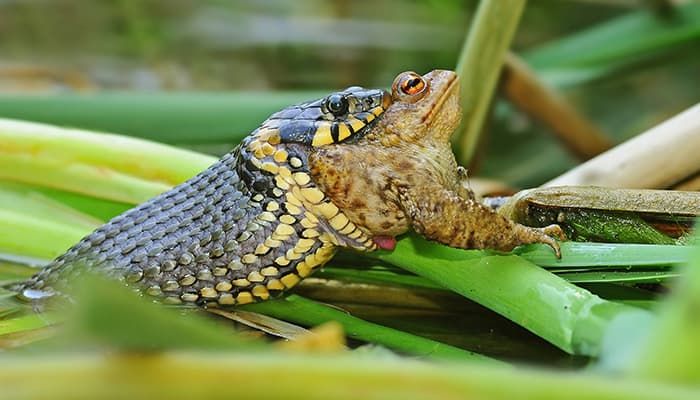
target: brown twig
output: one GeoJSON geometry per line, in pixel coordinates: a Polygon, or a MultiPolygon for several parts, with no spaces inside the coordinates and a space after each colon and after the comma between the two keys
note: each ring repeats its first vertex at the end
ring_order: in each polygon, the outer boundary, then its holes
{"type": "Polygon", "coordinates": [[[563,143],[575,156],[582,160],[587,160],[607,150],[612,147],[612,143],[607,136],[603,133],[591,122],[575,110],[570,103],[554,90],[541,81],[529,67],[513,53],[507,54],[502,83],[502,87],[509,100],[517,107],[535,119],[545,124],[563,143]]]}

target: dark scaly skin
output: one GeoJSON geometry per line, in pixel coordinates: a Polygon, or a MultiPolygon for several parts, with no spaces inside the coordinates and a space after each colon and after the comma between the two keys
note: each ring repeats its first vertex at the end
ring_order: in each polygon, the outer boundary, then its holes
{"type": "Polygon", "coordinates": [[[340,245],[362,251],[374,251],[381,238],[392,238],[412,227],[426,237],[454,247],[510,249],[520,244],[539,242],[550,244],[558,254],[558,244],[546,234],[562,235],[556,225],[540,230],[519,225],[478,204],[461,185],[462,179],[449,147],[449,137],[460,119],[455,74],[448,71],[434,71],[419,79],[426,85],[419,94],[404,94],[399,86],[407,78],[416,79],[417,75],[399,75],[391,93],[354,87],[328,98],[288,108],[270,117],[228,155],[192,179],[119,216],[96,230],[28,281],[15,288],[23,297],[34,300],[52,296],[83,267],[100,271],[165,302],[230,305],[265,300],[288,289],[329,260],[340,245]],[[332,113],[339,96],[348,100],[332,113]]]}
{"type": "Polygon", "coordinates": [[[26,299],[35,300],[53,296],[62,287],[69,286],[71,278],[82,268],[95,269],[168,303],[223,304],[244,304],[269,298],[293,286],[332,257],[337,244],[363,250],[375,249],[371,238],[351,224],[344,224],[341,234],[332,228],[343,215],[316,187],[309,177],[307,156],[314,147],[345,140],[356,140],[369,130],[391,100],[385,91],[352,87],[340,93],[348,99],[348,112],[336,117],[327,110],[323,99],[287,108],[273,115],[231,152],[209,168],[186,182],[115,218],[86,237],[28,281],[14,288],[26,299]]]}

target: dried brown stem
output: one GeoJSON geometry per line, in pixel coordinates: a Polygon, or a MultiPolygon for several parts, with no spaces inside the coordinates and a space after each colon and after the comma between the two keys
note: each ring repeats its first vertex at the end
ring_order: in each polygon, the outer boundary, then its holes
{"type": "Polygon", "coordinates": [[[533,71],[521,60],[515,55],[511,53],[507,55],[502,83],[502,87],[507,97],[514,105],[545,125],[554,133],[575,156],[582,160],[587,160],[609,149],[612,145],[611,140],[590,121],[578,112],[568,101],[539,79],[533,71]]]}
{"type": "Polygon", "coordinates": [[[700,158],[697,153],[700,148],[700,103],[689,109],[575,168],[544,185],[547,186],[586,185],[627,188],[667,188],[700,171],[700,158]]]}

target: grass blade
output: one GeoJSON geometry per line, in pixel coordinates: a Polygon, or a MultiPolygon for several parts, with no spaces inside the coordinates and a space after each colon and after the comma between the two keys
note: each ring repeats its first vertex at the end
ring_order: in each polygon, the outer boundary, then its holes
{"type": "Polygon", "coordinates": [[[539,266],[551,268],[585,268],[602,266],[609,267],[633,267],[637,268],[675,265],[687,262],[691,248],[686,246],[668,245],[625,244],[605,243],[589,243],[565,242],[560,244],[562,249],[562,259],[557,259],[548,247],[539,245],[528,245],[517,248],[514,253],[539,266]]]}
{"type": "Polygon", "coordinates": [[[10,120],[0,118],[0,179],[23,182],[41,186],[50,187],[133,204],[142,202],[183,181],[209,166],[216,158],[156,143],[115,135],[59,128],[47,125],[10,120]]]}
{"type": "Polygon", "coordinates": [[[684,45],[695,44],[700,36],[700,5],[690,2],[677,6],[670,17],[662,18],[645,10],[631,13],[529,51],[523,57],[551,83],[565,84],[578,83],[597,78],[611,71],[641,60],[650,58],[684,45]]]}
{"type": "Polygon", "coordinates": [[[243,309],[261,313],[302,325],[312,326],[331,321],[335,321],[341,324],[349,337],[383,345],[389,348],[415,355],[434,358],[457,360],[494,362],[494,360],[484,356],[448,345],[359,319],[341,310],[309,300],[297,295],[290,295],[283,299],[247,305],[243,309]]]}

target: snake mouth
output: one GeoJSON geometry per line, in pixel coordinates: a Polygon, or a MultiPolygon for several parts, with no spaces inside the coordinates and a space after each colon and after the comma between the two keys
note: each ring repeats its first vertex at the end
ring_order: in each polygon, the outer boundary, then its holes
{"type": "Polygon", "coordinates": [[[447,82],[441,87],[437,88],[438,90],[442,90],[442,94],[437,98],[433,104],[429,106],[429,109],[422,119],[424,123],[428,125],[432,124],[434,117],[439,113],[442,108],[444,104],[453,94],[456,89],[459,85],[459,81],[458,77],[454,72],[450,71],[443,72],[449,75],[447,82]]]}

